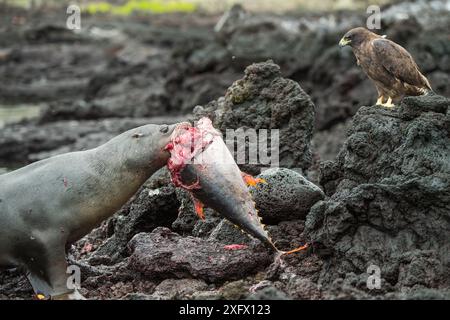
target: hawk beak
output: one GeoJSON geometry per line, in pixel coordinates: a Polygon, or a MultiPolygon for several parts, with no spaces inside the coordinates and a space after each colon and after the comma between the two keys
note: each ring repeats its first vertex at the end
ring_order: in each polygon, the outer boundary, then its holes
{"type": "Polygon", "coordinates": [[[341,48],[346,46],[350,44],[351,42],[351,40],[347,39],[344,37],[340,40],[339,45],[341,48]]]}

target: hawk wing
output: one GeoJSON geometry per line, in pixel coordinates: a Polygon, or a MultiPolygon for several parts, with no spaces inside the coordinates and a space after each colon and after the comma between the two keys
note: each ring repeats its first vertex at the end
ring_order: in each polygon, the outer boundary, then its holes
{"type": "Polygon", "coordinates": [[[407,84],[421,88],[426,88],[431,90],[431,87],[427,79],[421,74],[417,65],[409,52],[399,45],[387,39],[376,39],[372,41],[373,50],[380,62],[386,70],[396,78],[407,84]]]}

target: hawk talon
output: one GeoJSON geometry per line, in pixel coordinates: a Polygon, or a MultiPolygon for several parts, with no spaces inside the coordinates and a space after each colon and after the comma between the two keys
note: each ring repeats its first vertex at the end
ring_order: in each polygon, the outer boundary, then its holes
{"type": "Polygon", "coordinates": [[[380,104],[383,106],[387,108],[393,108],[395,106],[392,102],[392,98],[390,97],[389,97],[386,103],[380,104]]]}

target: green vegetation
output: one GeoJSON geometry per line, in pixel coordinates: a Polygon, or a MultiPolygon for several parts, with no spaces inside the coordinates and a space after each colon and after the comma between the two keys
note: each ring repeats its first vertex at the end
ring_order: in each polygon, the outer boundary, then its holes
{"type": "Polygon", "coordinates": [[[0,0],[0,4],[6,4],[15,6],[19,7],[28,8],[30,6],[31,0],[7,0],[9,1],[5,1],[1,2],[0,0]]]}
{"type": "Polygon", "coordinates": [[[256,12],[262,11],[282,13],[291,12],[327,12],[344,9],[363,10],[369,5],[374,4],[385,4],[397,0],[322,0],[318,1],[304,0],[195,0],[119,0],[113,1],[109,0],[0,0],[0,4],[5,3],[26,8],[30,8],[32,2],[38,8],[45,5],[45,7],[60,6],[66,6],[71,3],[80,5],[84,11],[93,14],[108,14],[128,16],[134,13],[166,13],[181,12],[190,13],[199,10],[213,13],[222,12],[226,10],[236,3],[242,4],[247,10],[256,12]]]}
{"type": "Polygon", "coordinates": [[[20,121],[25,119],[29,119],[38,117],[43,106],[38,104],[39,105],[15,105],[14,107],[0,104],[0,128],[2,128],[6,123],[10,123],[20,121]]]}
{"type": "Polygon", "coordinates": [[[192,12],[196,10],[196,5],[192,2],[180,0],[171,0],[167,1],[159,0],[130,0],[122,5],[115,5],[104,1],[102,2],[96,2],[87,4],[83,9],[90,14],[105,13],[117,15],[129,15],[135,13],[153,13],[155,14],[179,12],[192,12]]]}

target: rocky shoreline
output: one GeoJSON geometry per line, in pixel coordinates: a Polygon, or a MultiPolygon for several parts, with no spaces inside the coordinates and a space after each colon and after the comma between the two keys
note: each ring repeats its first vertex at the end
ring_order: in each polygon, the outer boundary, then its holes
{"type": "MultiPolygon", "coordinates": [[[[175,27],[166,21],[114,22],[114,28],[107,28],[109,22],[89,20],[86,33],[74,34],[54,23],[31,29],[33,18],[13,30],[19,41],[12,40],[8,26],[0,28],[0,36],[7,50],[0,57],[0,103],[45,103],[46,107],[38,118],[5,125],[0,131],[0,162],[11,164],[33,162],[56,154],[95,147],[122,131],[147,123],[175,122],[209,116],[218,130],[254,128],[280,128],[280,167],[261,171],[261,166],[245,165],[241,169],[266,179],[269,184],[250,189],[261,215],[274,242],[284,251],[309,242],[309,250],[275,261],[271,253],[258,241],[244,234],[209,208],[205,210],[206,221],[198,220],[190,197],[185,191],[175,189],[165,168],[156,173],[121,210],[69,249],[69,263],[80,266],[82,273],[82,294],[94,299],[450,299],[450,99],[449,47],[439,30],[448,30],[448,21],[431,24],[413,16],[404,23],[387,19],[383,27],[390,38],[406,45],[431,81],[436,93],[420,97],[407,97],[394,109],[386,109],[371,105],[375,100],[374,92],[349,54],[336,48],[339,37],[350,24],[359,24],[363,17],[353,13],[336,14],[334,20],[253,15],[236,9],[212,32],[218,17],[179,22],[175,27]],[[369,288],[367,284],[373,265],[380,275],[380,288],[369,288]],[[226,244],[246,244],[245,250],[226,250],[226,244]],[[189,26],[185,32],[175,32],[180,24],[189,26]],[[286,28],[286,20],[297,23],[286,28]]],[[[31,299],[33,290],[18,269],[0,271],[0,299],[31,299]]]]}

